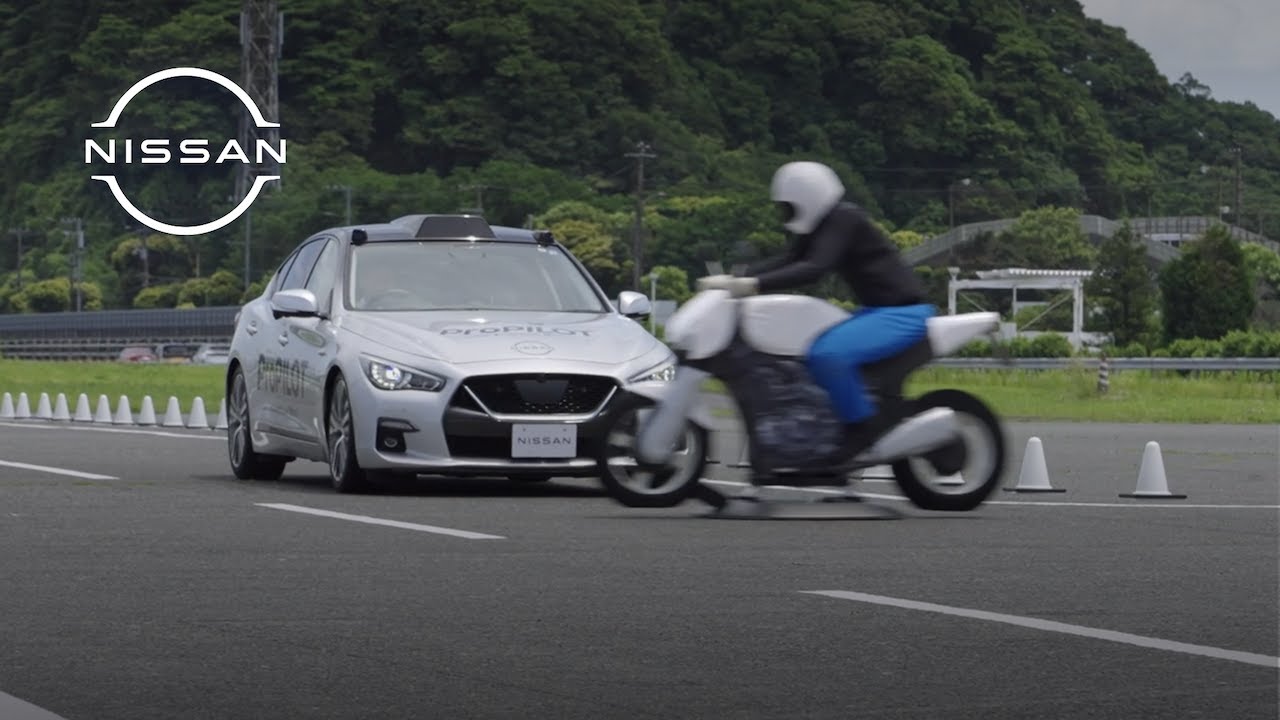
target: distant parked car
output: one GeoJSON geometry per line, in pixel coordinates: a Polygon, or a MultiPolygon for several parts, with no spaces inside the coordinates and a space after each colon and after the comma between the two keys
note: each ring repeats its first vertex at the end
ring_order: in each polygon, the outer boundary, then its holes
{"type": "Polygon", "coordinates": [[[157,358],[156,353],[154,349],[146,346],[130,346],[122,349],[117,358],[119,362],[155,362],[157,358]]]}
{"type": "Polygon", "coordinates": [[[230,345],[226,344],[205,344],[200,346],[190,359],[193,364],[208,365],[224,365],[228,364],[230,357],[230,345]]]}

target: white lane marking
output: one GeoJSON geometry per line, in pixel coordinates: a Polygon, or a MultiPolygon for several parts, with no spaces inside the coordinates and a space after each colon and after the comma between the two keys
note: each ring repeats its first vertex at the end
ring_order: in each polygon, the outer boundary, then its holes
{"type": "Polygon", "coordinates": [[[14,468],[38,471],[48,473],[93,480],[118,480],[118,477],[91,473],[55,467],[0,460],[0,466],[12,467],[14,468]]]}
{"type": "MultiPolygon", "coordinates": [[[[1256,504],[1177,504],[1162,502],[1157,497],[1149,502],[1119,503],[1091,502],[997,501],[991,500],[982,503],[985,505],[1059,507],[1096,507],[1113,508],[1220,509],[1280,509],[1280,505],[1256,504]]],[[[778,486],[766,486],[766,487],[821,494],[844,495],[846,491],[823,488],[778,486]]],[[[908,501],[906,497],[895,495],[856,492],[856,496],[877,499],[908,501]]],[[[704,483],[746,487],[748,483],[743,482],[716,480],[703,478],[704,483]]]]}
{"type": "Polygon", "coordinates": [[[0,692],[0,716],[8,720],[66,720],[65,718],[6,693],[0,692]]]}
{"type": "Polygon", "coordinates": [[[470,539],[506,539],[506,537],[463,530],[377,518],[368,516],[355,515],[324,510],[288,504],[268,503],[254,503],[258,506],[275,509],[346,520],[384,526],[452,536],[470,539]]]}
{"type": "Polygon", "coordinates": [[[1028,628],[1111,641],[1154,649],[1190,654],[1280,669],[1280,658],[1258,654],[1179,642],[1028,617],[983,611],[862,593],[845,591],[799,591],[805,594],[810,594],[854,601],[1004,623],[1028,628]]]}
{"type": "Polygon", "coordinates": [[[132,434],[176,438],[210,440],[226,442],[226,434],[195,434],[203,431],[199,428],[193,428],[191,434],[151,430],[92,427],[88,426],[67,424],[55,424],[51,422],[45,421],[39,424],[29,423],[0,423],[0,426],[44,430],[65,430],[107,433],[132,434]]]}

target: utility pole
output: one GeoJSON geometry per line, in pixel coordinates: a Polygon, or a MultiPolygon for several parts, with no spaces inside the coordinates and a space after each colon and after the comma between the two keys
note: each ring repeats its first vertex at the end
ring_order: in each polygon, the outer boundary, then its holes
{"type": "Polygon", "coordinates": [[[1232,148],[1232,152],[1235,156],[1235,199],[1234,216],[1238,222],[1232,224],[1240,225],[1243,221],[1244,214],[1243,199],[1242,156],[1242,150],[1239,146],[1232,148]]]}
{"type": "MultiPolygon", "coordinates": [[[[278,82],[278,62],[281,56],[283,37],[283,16],[278,9],[278,0],[242,0],[240,27],[242,87],[268,121],[279,122],[278,82]]],[[[266,141],[272,147],[280,147],[280,128],[259,128],[245,107],[241,114],[239,129],[239,144],[247,152],[258,149],[258,140],[266,141]]],[[[268,153],[264,153],[262,165],[243,163],[237,175],[234,198],[237,203],[247,195],[258,175],[280,176],[279,163],[268,153]]],[[[244,213],[244,288],[251,285],[251,267],[252,207],[244,213]]],[[[268,182],[269,188],[278,189],[280,181],[268,182]]]]}
{"type": "Polygon", "coordinates": [[[13,228],[8,232],[16,237],[17,245],[17,263],[16,290],[21,291],[23,287],[22,273],[23,269],[23,259],[24,247],[23,242],[25,235],[30,231],[26,228],[13,228]]]}
{"type": "Polygon", "coordinates": [[[460,185],[458,189],[474,191],[476,202],[474,209],[477,214],[483,216],[484,212],[483,199],[483,192],[494,187],[482,184],[460,185]]]}
{"type": "Polygon", "coordinates": [[[81,312],[83,307],[83,296],[81,284],[82,278],[82,261],[84,246],[83,218],[77,217],[63,219],[64,223],[75,224],[76,248],[73,256],[72,271],[72,283],[75,312],[81,312]]]}
{"type": "Polygon", "coordinates": [[[328,189],[335,191],[340,191],[344,193],[345,199],[345,225],[350,225],[352,216],[351,207],[352,187],[345,185],[333,185],[328,189]]]}
{"type": "Polygon", "coordinates": [[[626,157],[637,159],[636,202],[632,244],[633,276],[633,290],[641,291],[642,242],[642,233],[645,198],[644,189],[644,166],[646,158],[653,158],[657,156],[649,151],[653,148],[643,141],[637,141],[635,152],[625,153],[626,157]]]}

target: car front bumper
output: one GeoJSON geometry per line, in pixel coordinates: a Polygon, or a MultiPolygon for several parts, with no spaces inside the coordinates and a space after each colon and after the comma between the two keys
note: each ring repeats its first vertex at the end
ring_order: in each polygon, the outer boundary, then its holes
{"type": "Polygon", "coordinates": [[[357,459],[363,468],[407,473],[464,476],[596,476],[596,454],[605,440],[607,413],[622,394],[622,386],[613,378],[595,376],[598,395],[578,403],[569,413],[500,413],[478,401],[463,387],[474,377],[451,383],[443,392],[383,391],[375,388],[362,378],[350,394],[355,422],[357,459]],[[512,436],[515,425],[543,423],[571,424],[576,427],[576,452],[573,457],[553,458],[512,457],[512,436]]]}

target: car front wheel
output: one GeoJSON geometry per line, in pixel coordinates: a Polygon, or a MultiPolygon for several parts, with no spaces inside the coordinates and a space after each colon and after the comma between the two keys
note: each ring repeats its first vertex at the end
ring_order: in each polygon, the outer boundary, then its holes
{"type": "Polygon", "coordinates": [[[346,379],[339,375],[334,381],[330,396],[326,417],[328,460],[330,478],[333,488],[340,493],[355,493],[368,491],[375,480],[382,478],[386,474],[363,469],[359,465],[356,453],[355,436],[355,426],[346,379]]]}

